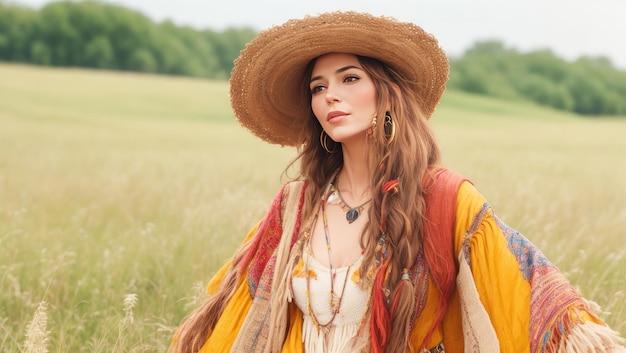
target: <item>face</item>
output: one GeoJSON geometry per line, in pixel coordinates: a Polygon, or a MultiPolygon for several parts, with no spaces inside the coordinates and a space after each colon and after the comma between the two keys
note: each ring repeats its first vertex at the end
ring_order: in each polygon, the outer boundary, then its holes
{"type": "Polygon", "coordinates": [[[371,78],[363,69],[356,56],[352,54],[333,53],[321,56],[317,59],[313,68],[310,81],[311,103],[312,110],[324,130],[334,141],[344,143],[355,143],[366,139],[366,131],[371,124],[377,109],[377,96],[375,86],[371,78]]]}

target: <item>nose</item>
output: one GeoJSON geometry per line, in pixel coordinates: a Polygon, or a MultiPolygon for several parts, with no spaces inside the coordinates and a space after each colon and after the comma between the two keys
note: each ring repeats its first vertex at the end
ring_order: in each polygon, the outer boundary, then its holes
{"type": "Polygon", "coordinates": [[[340,100],[340,99],[337,93],[331,85],[329,85],[326,89],[325,94],[325,98],[328,105],[329,103],[329,105],[340,100]]]}

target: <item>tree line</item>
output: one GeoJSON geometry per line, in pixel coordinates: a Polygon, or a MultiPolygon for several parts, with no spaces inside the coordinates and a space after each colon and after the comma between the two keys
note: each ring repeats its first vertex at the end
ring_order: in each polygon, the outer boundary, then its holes
{"type": "Polygon", "coordinates": [[[511,48],[507,48],[501,41],[484,41],[476,43],[460,57],[451,59],[451,72],[448,87],[506,99],[524,99],[555,108],[574,112],[583,115],[626,115],[626,72],[615,68],[608,58],[598,57],[582,57],[572,62],[560,58],[549,50],[539,50],[523,53],[511,48]]]}
{"type": "MultiPolygon", "coordinates": [[[[139,12],[117,5],[95,1],[63,1],[50,3],[38,10],[0,0],[0,61],[18,62],[57,66],[73,66],[191,76],[227,80],[239,51],[257,34],[253,28],[230,28],[220,32],[208,29],[201,30],[186,26],[178,26],[170,21],[156,23],[139,12]]],[[[507,99],[525,99],[544,105],[585,115],[626,115],[626,72],[616,69],[608,59],[584,57],[572,62],[560,58],[547,49],[523,53],[511,48],[498,41],[484,41],[476,43],[461,56],[451,60],[450,88],[507,99]]]]}
{"type": "Polygon", "coordinates": [[[194,76],[222,79],[228,78],[235,59],[245,44],[257,34],[252,28],[237,29],[233,28],[219,32],[208,29],[200,30],[184,26],[178,26],[170,21],[156,23],[139,12],[117,5],[93,1],[74,2],[66,1],[50,3],[38,10],[0,1],[0,60],[57,66],[72,66],[194,76]]]}

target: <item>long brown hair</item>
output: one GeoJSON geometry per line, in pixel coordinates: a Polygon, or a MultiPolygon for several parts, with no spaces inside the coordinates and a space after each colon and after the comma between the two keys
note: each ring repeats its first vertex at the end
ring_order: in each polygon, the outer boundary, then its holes
{"type": "MultiPolygon", "coordinates": [[[[407,349],[416,290],[410,281],[400,281],[403,269],[411,269],[421,251],[425,206],[421,182],[429,166],[439,163],[440,151],[423,110],[419,95],[412,89],[413,85],[390,67],[372,58],[357,56],[358,60],[374,82],[377,92],[378,107],[377,116],[378,125],[369,141],[368,160],[373,199],[369,211],[369,220],[361,234],[361,246],[365,249],[363,261],[360,270],[362,287],[373,286],[374,277],[382,271],[385,278],[383,286],[390,291],[390,298],[394,305],[390,308],[386,304],[373,302],[372,306],[385,305],[382,311],[370,308],[370,315],[376,317],[370,322],[374,352],[403,352],[407,349]],[[377,254],[376,245],[382,230],[383,215],[381,210],[385,210],[385,231],[388,253],[383,271],[376,263],[377,254]],[[395,129],[395,137],[390,145],[383,126],[386,113],[391,116],[395,129]],[[391,180],[399,180],[399,185],[390,192],[382,193],[383,185],[391,180]]],[[[299,163],[300,175],[296,177],[306,181],[305,200],[301,217],[306,220],[316,209],[324,189],[330,179],[343,165],[341,145],[328,139],[328,148],[333,149],[333,153],[329,153],[318,143],[322,129],[312,112],[308,118],[307,133],[296,158],[287,168],[292,167],[299,163]]],[[[235,256],[233,264],[217,293],[188,316],[178,330],[174,345],[170,348],[170,352],[183,353],[195,353],[200,349],[217,322],[225,304],[230,298],[240,275],[236,265],[244,255],[243,247],[235,256]]],[[[310,103],[309,80],[315,60],[309,63],[303,77],[302,94],[308,96],[310,103]]],[[[374,288],[381,293],[383,288],[374,288]]]]}
{"type": "MultiPolygon", "coordinates": [[[[421,251],[424,231],[425,204],[422,187],[422,181],[429,167],[438,164],[440,159],[440,150],[426,116],[422,110],[420,96],[412,89],[413,85],[390,67],[373,58],[357,56],[358,60],[374,82],[377,93],[377,125],[369,144],[368,159],[373,200],[369,212],[369,220],[361,235],[361,246],[365,249],[364,258],[360,269],[362,286],[367,287],[373,284],[372,268],[382,270],[376,264],[377,252],[376,248],[384,217],[387,254],[385,267],[381,276],[385,277],[384,288],[374,288],[375,292],[389,289],[392,306],[374,302],[370,305],[386,305],[382,313],[374,313],[376,308],[370,308],[372,315],[379,316],[371,320],[372,345],[375,352],[383,348],[385,352],[406,352],[415,302],[416,288],[408,281],[400,281],[404,269],[412,269],[421,251]],[[395,127],[394,141],[388,144],[389,137],[383,126],[386,113],[390,115],[395,127]],[[384,184],[395,179],[400,183],[389,192],[382,192],[384,184]]],[[[302,178],[307,181],[305,216],[315,211],[317,203],[331,177],[344,164],[340,145],[329,141],[328,146],[334,153],[329,153],[320,146],[319,139],[322,128],[311,112],[308,127],[308,134],[299,154],[302,178]]],[[[315,61],[309,64],[305,78],[309,78],[315,61]]],[[[308,93],[308,79],[302,89],[308,93]]]]}

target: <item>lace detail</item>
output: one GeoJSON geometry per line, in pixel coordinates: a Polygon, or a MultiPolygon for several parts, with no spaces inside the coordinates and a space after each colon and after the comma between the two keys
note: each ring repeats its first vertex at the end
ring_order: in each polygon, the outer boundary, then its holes
{"type": "MultiPolygon", "coordinates": [[[[306,353],[328,353],[351,352],[351,344],[358,332],[364,315],[367,309],[368,292],[360,288],[357,282],[358,278],[355,274],[358,270],[361,258],[355,262],[352,266],[335,269],[336,273],[336,281],[342,282],[346,275],[350,276],[345,289],[344,298],[341,305],[340,310],[330,326],[326,329],[318,330],[312,319],[308,314],[306,291],[306,277],[309,276],[310,286],[310,305],[316,317],[322,322],[327,321],[332,315],[331,309],[329,305],[330,299],[329,269],[322,265],[308,251],[303,251],[303,255],[298,262],[308,261],[310,268],[308,273],[299,272],[295,270],[292,279],[293,292],[295,303],[303,313],[303,340],[306,353]],[[353,273],[347,274],[348,269],[353,273]]],[[[295,268],[300,268],[300,262],[295,268]]]]}

